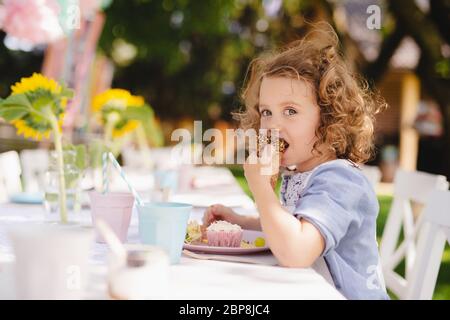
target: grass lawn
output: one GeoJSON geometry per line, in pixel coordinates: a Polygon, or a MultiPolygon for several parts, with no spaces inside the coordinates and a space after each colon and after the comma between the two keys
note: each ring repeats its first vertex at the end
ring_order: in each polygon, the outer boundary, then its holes
{"type": "MultiPolygon", "coordinates": [[[[450,300],[450,247],[447,242],[444,254],[443,254],[441,266],[433,299],[450,300]]],[[[377,234],[378,240],[380,240],[387,217],[392,201],[392,197],[388,196],[379,196],[378,198],[380,205],[380,211],[377,224],[377,234]]],[[[242,167],[234,166],[230,166],[229,168],[245,192],[251,197],[252,197],[248,188],[243,172],[242,167]]],[[[400,264],[398,272],[401,272],[401,269],[405,267],[400,264]]],[[[395,299],[395,296],[391,293],[391,297],[395,299]]],[[[276,190],[279,191],[279,183],[276,190]]]]}

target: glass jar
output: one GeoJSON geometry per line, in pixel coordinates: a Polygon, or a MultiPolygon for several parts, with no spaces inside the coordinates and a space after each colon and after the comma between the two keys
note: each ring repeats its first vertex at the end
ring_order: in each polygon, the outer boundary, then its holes
{"type": "MultiPolygon", "coordinates": [[[[66,199],[67,212],[69,220],[76,220],[74,214],[79,213],[80,207],[80,197],[81,191],[80,184],[82,173],[76,164],[76,152],[73,150],[63,150],[64,167],[63,168],[65,181],[66,199]]],[[[59,178],[60,176],[57,163],[58,159],[58,155],[54,150],[50,154],[49,166],[45,176],[44,192],[45,192],[44,204],[46,212],[46,219],[52,221],[56,221],[60,220],[59,187],[59,178]]]]}

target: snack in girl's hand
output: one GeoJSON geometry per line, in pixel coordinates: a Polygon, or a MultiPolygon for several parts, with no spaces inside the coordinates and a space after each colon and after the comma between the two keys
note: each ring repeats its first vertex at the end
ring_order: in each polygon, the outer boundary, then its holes
{"type": "MultiPolygon", "coordinates": [[[[276,156],[278,156],[280,161],[281,153],[285,152],[286,149],[289,145],[284,139],[280,138],[276,139],[272,139],[269,130],[269,135],[261,134],[259,134],[258,139],[258,144],[257,153],[258,157],[260,156],[262,151],[266,145],[271,144],[273,145],[276,152],[276,156]]],[[[271,185],[273,189],[275,189],[277,182],[279,174],[280,173],[277,173],[271,176],[271,185]]]]}
{"type": "Polygon", "coordinates": [[[238,225],[230,223],[226,221],[220,220],[213,223],[206,229],[206,233],[209,246],[226,247],[240,247],[242,239],[243,233],[242,228],[238,225]]]}

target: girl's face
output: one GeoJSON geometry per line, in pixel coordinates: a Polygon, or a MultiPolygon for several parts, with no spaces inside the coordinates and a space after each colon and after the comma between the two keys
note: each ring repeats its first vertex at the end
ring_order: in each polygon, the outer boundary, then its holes
{"type": "Polygon", "coordinates": [[[280,138],[283,138],[289,145],[281,158],[281,165],[284,167],[296,165],[298,171],[309,171],[324,160],[312,153],[313,146],[317,139],[315,132],[319,125],[320,121],[320,109],[316,101],[314,93],[310,85],[306,81],[284,77],[264,77],[261,84],[259,98],[260,126],[263,129],[278,129],[280,138]]]}

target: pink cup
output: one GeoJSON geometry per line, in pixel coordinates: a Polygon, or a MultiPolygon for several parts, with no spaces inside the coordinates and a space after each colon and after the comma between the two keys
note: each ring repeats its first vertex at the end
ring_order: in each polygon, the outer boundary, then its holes
{"type": "MultiPolygon", "coordinates": [[[[109,192],[105,194],[95,191],[91,191],[89,194],[91,205],[92,222],[94,226],[96,226],[96,219],[101,218],[107,223],[122,242],[126,243],[128,230],[130,223],[132,210],[134,202],[134,197],[131,193],[119,192],[109,192]]],[[[96,232],[96,241],[102,243],[106,243],[99,231],[95,228],[96,232]]]]}

